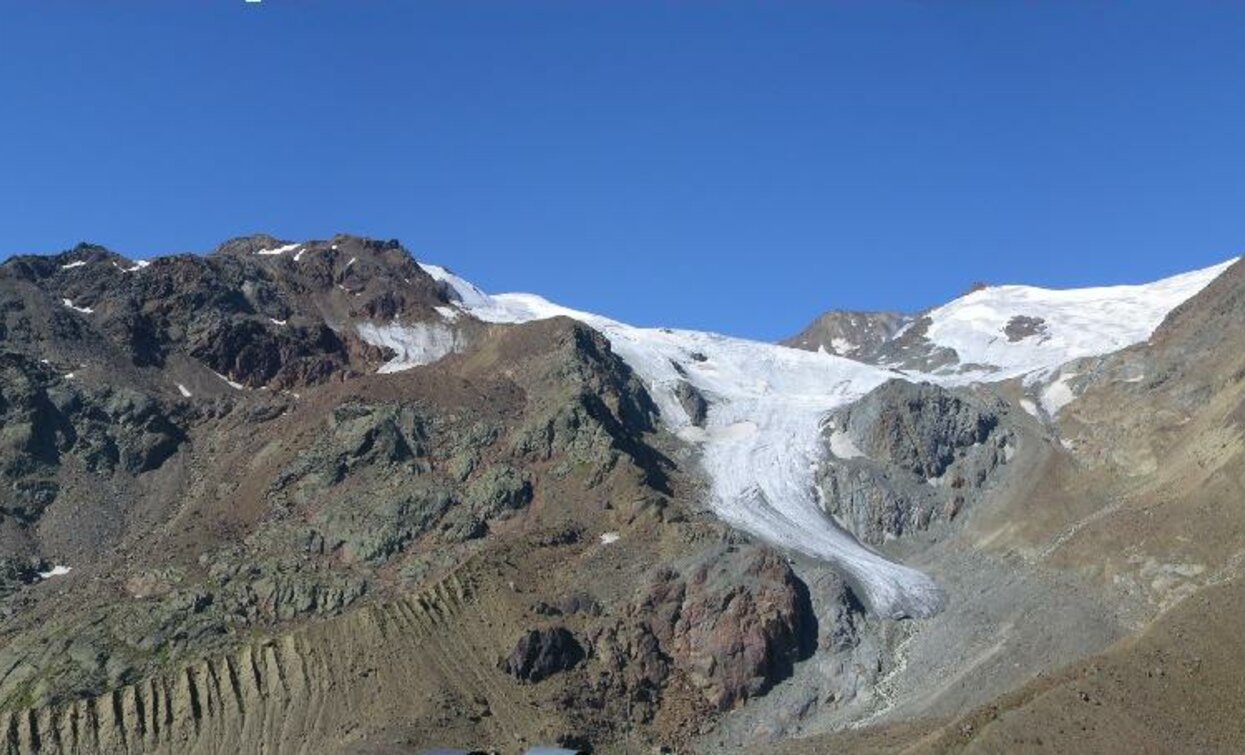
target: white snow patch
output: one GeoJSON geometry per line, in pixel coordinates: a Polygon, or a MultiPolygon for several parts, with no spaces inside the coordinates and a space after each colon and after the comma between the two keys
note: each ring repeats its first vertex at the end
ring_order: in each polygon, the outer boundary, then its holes
{"type": "Polygon", "coordinates": [[[386,325],[378,325],[374,323],[362,323],[357,326],[357,331],[363,340],[372,345],[389,348],[396,352],[396,356],[379,368],[379,373],[391,373],[435,362],[448,355],[463,350],[467,344],[456,331],[440,323],[417,323],[406,325],[396,322],[386,325]]]}
{"type": "MultiPolygon", "coordinates": [[[[487,310],[494,306],[492,298],[474,285],[441,266],[418,263],[421,268],[433,278],[445,285],[450,296],[464,308],[475,314],[481,310],[487,310]]],[[[499,308],[496,314],[500,318],[490,321],[512,321],[506,319],[507,312],[503,308],[499,308]]]]}
{"type": "Polygon", "coordinates": [[[274,248],[257,250],[256,255],[271,256],[281,255],[300,248],[303,245],[299,243],[293,243],[274,248]]]}
{"type": "Polygon", "coordinates": [[[232,388],[236,390],[243,390],[244,386],[241,384],[231,380],[227,377],[219,373],[213,372],[216,376],[226,383],[232,388]]]}
{"type": "Polygon", "coordinates": [[[600,539],[601,544],[605,545],[609,545],[619,541],[620,537],[619,533],[615,532],[608,532],[601,534],[600,539]]]}
{"type": "Polygon", "coordinates": [[[84,260],[76,261],[60,265],[61,269],[71,269],[83,266],[88,263],[84,260]]]}
{"type": "Polygon", "coordinates": [[[829,438],[829,446],[832,454],[841,459],[851,459],[862,458],[866,456],[859,448],[847,432],[843,430],[837,430],[832,432],[829,438]]]}
{"type": "Polygon", "coordinates": [[[300,247],[296,254],[294,255],[293,260],[295,262],[299,262],[304,253],[307,251],[306,246],[300,247]]]}
{"type": "Polygon", "coordinates": [[[1041,404],[1050,416],[1056,416],[1060,410],[1077,398],[1069,383],[1072,378],[1077,377],[1076,373],[1062,374],[1043,391],[1041,398],[1041,404]]]}
{"type": "Polygon", "coordinates": [[[273,318],[269,318],[271,323],[278,326],[284,326],[287,324],[287,320],[282,319],[280,320],[273,318]]]}
{"type": "Polygon", "coordinates": [[[357,262],[357,257],[352,257],[347,263],[343,269],[343,270],[348,269],[352,266],[357,262]]]}
{"type": "Polygon", "coordinates": [[[72,571],[72,567],[61,565],[54,565],[50,571],[44,572],[38,572],[38,576],[44,580],[60,576],[66,575],[72,571]]]}
{"type": "Polygon", "coordinates": [[[990,287],[969,294],[931,312],[927,337],[934,344],[956,350],[961,364],[986,365],[997,369],[979,371],[978,379],[1001,380],[1055,367],[1080,358],[1108,354],[1148,339],[1170,311],[1196,294],[1237,260],[1233,260],[1218,265],[1147,284],[1061,290],[1012,285],[990,287]],[[1017,315],[1042,319],[1045,338],[1027,338],[1013,343],[1000,334],[1017,315]]]}
{"type": "Polygon", "coordinates": [[[192,393],[184,385],[179,383],[177,387],[181,395],[188,398],[192,396],[192,393]]]}
{"type": "Polygon", "coordinates": [[[63,375],[63,378],[69,380],[69,379],[73,379],[75,378],[75,374],[74,372],[70,372],[63,375]]]}
{"type": "Polygon", "coordinates": [[[836,337],[831,339],[831,345],[835,352],[841,355],[853,352],[858,348],[853,342],[845,338],[836,337]]]}
{"type": "Polygon", "coordinates": [[[1022,409],[1029,414],[1035,417],[1040,417],[1040,413],[1036,404],[1031,400],[1027,398],[1023,398],[1019,402],[1022,409]]]}
{"type": "Polygon", "coordinates": [[[62,301],[64,306],[78,312],[86,314],[92,314],[94,309],[87,307],[81,307],[75,306],[71,299],[63,298],[62,301]]]}
{"type": "Polygon", "coordinates": [[[452,307],[440,306],[435,306],[434,308],[446,321],[453,322],[457,321],[460,316],[460,312],[452,307]]]}

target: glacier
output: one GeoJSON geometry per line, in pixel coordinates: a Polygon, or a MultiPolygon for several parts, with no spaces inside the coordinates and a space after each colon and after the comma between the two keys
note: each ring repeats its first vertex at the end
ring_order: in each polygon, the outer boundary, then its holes
{"type": "MultiPolygon", "coordinates": [[[[877,614],[893,618],[934,616],[946,598],[937,583],[926,574],[889,559],[860,542],[822,510],[815,482],[815,467],[822,461],[824,421],[828,412],[855,401],[888,380],[924,381],[950,386],[1047,374],[1073,359],[1109,353],[1146,340],[1171,310],[1212,282],[1234,261],[1149,284],[1058,291],[1022,286],[991,287],[967,295],[929,313],[928,340],[958,352],[960,369],[918,374],[841,357],[700,331],[635,327],[598,315],[566,308],[533,294],[514,293],[490,295],[443,267],[421,263],[422,268],[445,286],[456,307],[480,320],[495,323],[519,323],[565,315],[602,332],[614,350],[646,384],[669,431],[700,448],[700,460],[711,487],[711,508],[722,520],[769,543],[832,564],[851,583],[864,603],[877,614]],[[676,397],[676,389],[685,379],[711,403],[704,427],[695,426],[676,397]],[[1042,334],[1012,342],[1002,332],[1014,317],[1040,318],[1042,334]]],[[[385,367],[392,370],[424,361],[422,354],[385,367]]]]}

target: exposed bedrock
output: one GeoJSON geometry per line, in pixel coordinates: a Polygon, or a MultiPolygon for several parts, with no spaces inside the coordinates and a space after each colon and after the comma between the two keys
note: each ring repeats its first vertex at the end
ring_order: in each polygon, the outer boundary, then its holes
{"type": "Polygon", "coordinates": [[[555,674],[567,671],[575,667],[585,656],[583,647],[568,629],[560,626],[546,629],[532,629],[522,635],[509,655],[499,664],[499,668],[517,679],[527,682],[539,682],[555,674]]]}
{"type": "Polygon", "coordinates": [[[807,589],[780,554],[766,546],[716,547],[657,571],[630,611],[630,619],[599,633],[595,640],[596,653],[620,678],[626,688],[660,690],[677,674],[699,693],[710,710],[724,711],[765,694],[774,684],[790,676],[795,663],[810,656],[816,648],[818,628],[807,589]]]}
{"type": "Polygon", "coordinates": [[[830,415],[824,428],[828,456],[818,469],[817,482],[825,509],[863,541],[874,544],[956,520],[960,513],[978,502],[1004,475],[1018,445],[1017,430],[1009,424],[1007,406],[1002,400],[926,384],[914,384],[896,380],[879,387],[856,403],[830,415]]]}
{"type": "Polygon", "coordinates": [[[814,351],[823,350],[831,354],[850,357],[862,361],[870,361],[870,357],[875,356],[880,348],[894,337],[909,319],[898,313],[886,312],[855,312],[834,310],[822,314],[800,333],[782,342],[783,345],[814,351]]]}

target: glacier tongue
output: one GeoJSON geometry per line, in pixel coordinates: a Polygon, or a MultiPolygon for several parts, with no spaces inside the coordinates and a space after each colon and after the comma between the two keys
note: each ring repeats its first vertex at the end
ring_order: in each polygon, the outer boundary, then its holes
{"type": "Polygon", "coordinates": [[[942,592],[925,574],[887,560],[862,544],[823,513],[817,499],[812,470],[817,460],[822,419],[828,411],[859,398],[897,373],[838,357],[695,331],[637,328],[600,316],[568,309],[531,294],[486,295],[441,268],[426,265],[424,269],[456,290],[462,307],[478,318],[489,322],[521,322],[563,315],[582,321],[606,335],[616,353],[644,380],[670,430],[702,447],[702,462],[712,487],[714,511],[724,520],[767,541],[835,564],[859,589],[860,595],[874,611],[887,616],[930,616],[942,606],[942,592]],[[704,428],[694,426],[674,395],[681,380],[687,380],[712,403],[704,428]]]}
{"type": "Polygon", "coordinates": [[[834,564],[855,587],[862,600],[877,614],[893,617],[929,617],[942,608],[943,591],[925,574],[889,560],[864,545],[825,514],[818,501],[813,472],[822,454],[822,421],[829,411],[854,401],[882,383],[896,378],[949,385],[1008,378],[1049,370],[1077,357],[1107,353],[1147,338],[1165,314],[1213,280],[1226,265],[1143,286],[1063,292],[1007,287],[972,294],[931,313],[930,340],[959,350],[962,364],[982,365],[952,374],[908,374],[835,356],[697,331],[637,328],[597,315],[568,309],[531,294],[489,295],[444,268],[423,264],[425,271],[448,287],[458,306],[482,321],[518,323],[563,315],[583,322],[606,335],[612,347],[645,382],[670,430],[701,447],[702,462],[712,488],[712,507],[722,519],[769,542],[834,564]],[[1017,315],[1043,319],[1047,340],[1015,344],[1002,335],[1008,321],[1017,315]],[[709,400],[711,407],[703,427],[694,426],[676,397],[676,389],[684,379],[709,400]]]}

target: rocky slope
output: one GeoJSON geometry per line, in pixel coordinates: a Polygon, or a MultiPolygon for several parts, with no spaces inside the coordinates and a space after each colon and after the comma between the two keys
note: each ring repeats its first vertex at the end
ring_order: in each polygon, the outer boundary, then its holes
{"type": "Polygon", "coordinates": [[[382,739],[406,746],[635,739],[680,742],[708,718],[765,692],[802,656],[811,609],[801,582],[774,552],[741,542],[694,504],[699,480],[672,458],[687,451],[661,430],[649,394],[599,334],[567,319],[493,327],[449,307],[449,293],[396,244],[346,237],[295,245],[256,236],[229,242],[210,255],[160,258],[144,266],[88,245],[48,258],[18,257],[0,267],[3,331],[1,543],[0,706],[7,752],[128,752],[351,751],[382,739]],[[690,627],[677,619],[728,599],[737,603],[729,618],[690,627]]]}
{"type": "Polygon", "coordinates": [[[782,342],[786,346],[814,351],[823,351],[834,355],[848,357],[862,361],[874,361],[880,349],[893,339],[910,319],[897,313],[867,312],[851,312],[836,310],[822,314],[800,333],[782,342]]]}
{"type": "MultiPolygon", "coordinates": [[[[1073,398],[1049,425],[1061,441],[1035,471],[1036,484],[1026,494],[989,501],[953,540],[1025,567],[1082,575],[1081,589],[1092,590],[1115,615],[1117,636],[1083,658],[1059,657],[1017,680],[1015,686],[972,701],[945,684],[932,687],[956,704],[940,706],[935,699],[900,715],[880,717],[875,726],[786,742],[774,752],[1239,752],[1245,745],[1245,728],[1233,711],[1243,703],[1236,675],[1245,646],[1235,628],[1245,619],[1245,538],[1239,503],[1245,493],[1245,444],[1240,423],[1245,363],[1239,323],[1245,316],[1245,265],[1237,263],[1170,314],[1147,342],[1111,355],[1078,361],[1066,369],[1078,373],[1073,398]]],[[[1046,638],[1071,630],[1067,615],[1044,613],[1024,617],[1042,625],[1046,638]]],[[[1006,641],[996,653],[1009,662],[1025,658],[1006,641]]],[[[989,656],[976,656],[975,663],[989,666],[989,656]]]]}
{"type": "MultiPolygon", "coordinates": [[[[798,748],[929,745],[944,750],[1026,742],[1079,669],[1113,667],[1129,685],[1137,646],[1160,654],[1204,612],[1199,597],[1236,589],[1242,526],[1231,504],[1239,477],[1241,265],[1140,288],[1069,297],[982,290],[909,323],[890,316],[822,318],[801,351],[708,334],[640,329],[522,295],[490,297],[443,268],[418,263],[398,243],[345,236],[296,244],[258,235],[227,242],[207,256],[179,255],[138,263],[89,244],[49,257],[13,257],[0,271],[0,748],[7,752],[417,752],[429,746],[515,748],[549,742],[601,752],[798,748]],[[1074,301],[1087,308],[1101,338],[1063,338],[1074,301]],[[1127,328],[1095,324],[1094,311],[1137,314],[1127,328]],[[999,342],[958,341],[981,325],[999,342]]],[[[1194,741],[1166,724],[1163,742],[1229,750],[1231,726],[1194,741]]],[[[1104,711],[1128,721],[1129,687],[1100,682],[1104,711]]]]}

